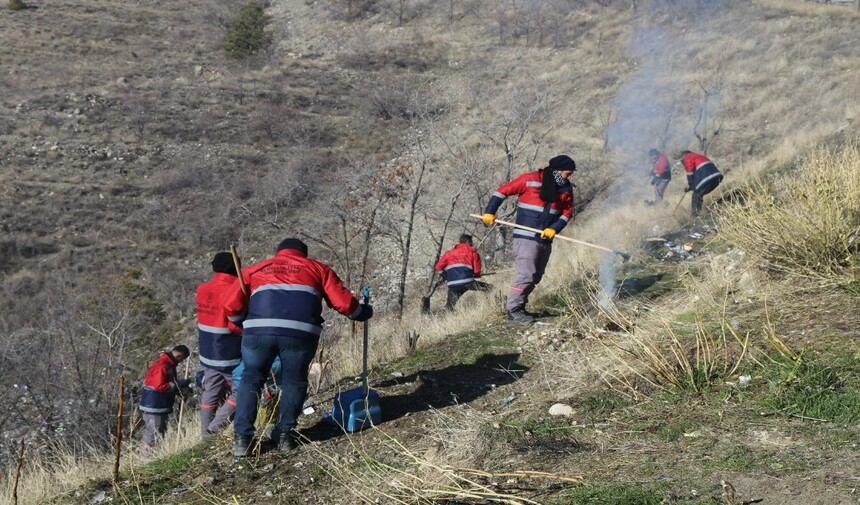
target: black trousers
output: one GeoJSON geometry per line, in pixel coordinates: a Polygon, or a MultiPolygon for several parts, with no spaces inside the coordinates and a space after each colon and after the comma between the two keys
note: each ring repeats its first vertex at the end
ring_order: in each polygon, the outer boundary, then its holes
{"type": "Polygon", "coordinates": [[[699,189],[694,191],[692,197],[692,217],[698,217],[703,207],[703,197],[714,190],[720,183],[724,177],[720,176],[711,180],[699,189]]]}
{"type": "Polygon", "coordinates": [[[468,291],[489,291],[492,287],[490,284],[476,280],[466,284],[450,286],[448,286],[448,294],[446,306],[448,310],[452,310],[455,308],[456,304],[461,296],[468,291]]]}

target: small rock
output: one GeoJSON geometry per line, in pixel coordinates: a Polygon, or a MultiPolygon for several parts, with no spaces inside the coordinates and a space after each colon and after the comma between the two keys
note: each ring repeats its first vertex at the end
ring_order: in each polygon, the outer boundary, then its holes
{"type": "Polygon", "coordinates": [[[102,503],[107,499],[105,491],[101,491],[90,500],[91,505],[92,504],[97,504],[102,503]]]}
{"type": "Polygon", "coordinates": [[[556,403],[549,408],[549,414],[553,416],[561,416],[568,417],[572,416],[575,412],[571,406],[564,404],[560,403],[556,403]]]}
{"type": "Polygon", "coordinates": [[[271,492],[273,491],[266,491],[265,496],[267,497],[271,497],[275,495],[271,492]]]}

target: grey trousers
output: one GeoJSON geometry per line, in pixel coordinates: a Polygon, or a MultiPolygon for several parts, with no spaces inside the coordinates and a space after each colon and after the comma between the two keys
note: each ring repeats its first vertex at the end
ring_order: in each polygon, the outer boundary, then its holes
{"type": "Polygon", "coordinates": [[[659,179],[654,183],[655,195],[655,204],[663,201],[664,193],[668,185],[669,181],[661,179],[659,179]]]}
{"type": "Polygon", "coordinates": [[[513,249],[516,257],[515,262],[515,276],[507,300],[507,311],[512,312],[525,309],[528,302],[528,297],[543,277],[552,249],[552,243],[521,238],[513,238],[513,249]]]}
{"type": "Polygon", "coordinates": [[[168,414],[154,414],[142,412],[142,416],[145,426],[145,431],[142,440],[143,448],[152,448],[156,446],[158,442],[163,436],[167,428],[168,414]]]}
{"type": "Polygon", "coordinates": [[[203,436],[217,433],[229,424],[230,418],[235,410],[235,401],[232,390],[232,373],[218,371],[204,367],[204,374],[201,387],[201,431],[203,436]]]}

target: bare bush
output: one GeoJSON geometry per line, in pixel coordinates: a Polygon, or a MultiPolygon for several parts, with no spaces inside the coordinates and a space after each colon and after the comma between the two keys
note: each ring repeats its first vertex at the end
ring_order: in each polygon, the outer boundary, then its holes
{"type": "Polygon", "coordinates": [[[819,149],[810,152],[798,164],[792,177],[787,177],[771,182],[764,180],[755,181],[745,190],[743,198],[720,209],[719,218],[721,237],[726,242],[751,254],[757,264],[764,264],[772,271],[809,283],[809,287],[850,284],[858,279],[857,265],[860,248],[860,212],[856,203],[860,200],[860,151],[856,142],[838,151],[819,149]]]}

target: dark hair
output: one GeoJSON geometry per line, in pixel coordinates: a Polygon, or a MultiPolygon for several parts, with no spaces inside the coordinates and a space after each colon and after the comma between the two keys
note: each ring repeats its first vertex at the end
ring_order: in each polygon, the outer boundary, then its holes
{"type": "Polygon", "coordinates": [[[472,236],[468,234],[462,234],[459,239],[459,243],[462,244],[471,244],[472,242],[472,236]]]}
{"type": "Polygon", "coordinates": [[[308,251],[308,247],[304,242],[299,239],[295,238],[287,238],[282,241],[277,247],[276,252],[281,250],[290,249],[299,251],[307,257],[308,251]]]}
{"type": "Polygon", "coordinates": [[[186,357],[186,358],[190,356],[190,352],[187,346],[181,344],[176,346],[170,351],[179,353],[186,357]]]}
{"type": "Polygon", "coordinates": [[[679,152],[679,157],[682,157],[692,153],[691,151],[687,150],[683,150],[679,152]]]}
{"type": "Polygon", "coordinates": [[[219,252],[214,255],[211,264],[214,272],[227,274],[235,276],[238,276],[231,252],[219,252]]]}
{"type": "Polygon", "coordinates": [[[654,148],[653,148],[648,151],[649,156],[658,156],[660,155],[660,151],[658,149],[654,148]]]}

